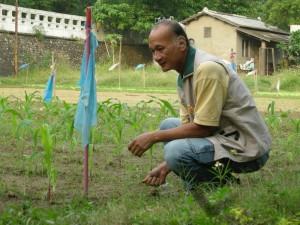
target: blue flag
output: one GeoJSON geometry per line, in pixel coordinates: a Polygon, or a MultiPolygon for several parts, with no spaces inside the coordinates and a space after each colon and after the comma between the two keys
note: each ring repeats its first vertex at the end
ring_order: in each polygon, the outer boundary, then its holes
{"type": "Polygon", "coordinates": [[[135,68],[135,70],[137,70],[141,69],[145,67],[145,64],[138,64],[135,68]]]}
{"type": "Polygon", "coordinates": [[[43,98],[45,102],[50,102],[52,99],[53,92],[54,80],[54,76],[56,75],[52,74],[48,77],[50,78],[48,79],[44,93],[44,98],[43,98]]]}
{"type": "Polygon", "coordinates": [[[90,36],[90,46],[86,46],[90,48],[90,54],[88,58],[88,64],[86,67],[86,55],[87,49],[84,49],[84,51],[82,59],[80,80],[79,84],[81,89],[75,118],[74,127],[81,133],[83,146],[89,144],[90,140],[90,128],[96,125],[97,121],[97,97],[96,93],[95,70],[95,51],[98,45],[98,42],[95,35],[91,31],[90,36]]]}

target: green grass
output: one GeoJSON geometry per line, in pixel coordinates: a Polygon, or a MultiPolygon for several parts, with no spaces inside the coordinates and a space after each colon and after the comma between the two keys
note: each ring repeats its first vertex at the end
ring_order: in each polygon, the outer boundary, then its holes
{"type": "MultiPolygon", "coordinates": [[[[98,90],[107,91],[121,91],[144,92],[175,93],[177,76],[174,71],[164,73],[157,67],[153,65],[146,65],[145,73],[146,81],[144,86],[143,72],[140,70],[136,71],[134,67],[122,66],[121,73],[117,68],[112,71],[108,71],[108,70],[112,63],[107,62],[96,65],[96,77],[98,90]],[[119,73],[120,75],[120,87],[119,84],[119,73]]],[[[253,94],[257,96],[275,96],[282,97],[287,96],[298,97],[300,94],[300,73],[299,69],[288,69],[277,72],[271,76],[258,76],[257,91],[255,87],[255,82],[252,76],[245,76],[245,74],[240,75],[253,94]],[[277,80],[280,80],[280,92],[278,93],[276,89],[277,80]]],[[[43,62],[42,66],[29,67],[28,72],[27,69],[21,70],[17,77],[0,77],[0,87],[27,87],[44,88],[50,73],[50,68],[45,67],[43,62]]],[[[62,57],[58,62],[56,87],[60,89],[78,89],[79,72],[80,68],[69,65],[62,57]]]]}
{"type": "MultiPolygon", "coordinates": [[[[300,72],[298,67],[298,69],[294,68],[295,69],[291,68],[292,69],[283,70],[273,74],[274,75],[268,76],[262,76],[258,75],[258,82],[257,80],[258,88],[258,92],[260,92],[277,93],[276,86],[279,79],[280,81],[280,92],[286,93],[289,92],[300,92],[300,72]]],[[[242,75],[242,78],[250,89],[254,92],[255,92],[255,84],[254,77],[252,76],[248,76],[242,75]]]]}
{"type": "MultiPolygon", "coordinates": [[[[163,73],[159,68],[152,65],[146,65],[145,74],[145,88],[144,85],[144,78],[142,70],[135,71],[134,67],[122,66],[122,70],[119,72],[118,67],[112,71],[109,71],[110,63],[96,64],[96,78],[98,89],[105,90],[136,90],[144,92],[154,91],[168,91],[173,92],[176,87],[176,73],[174,72],[163,73]],[[119,84],[119,76],[120,74],[120,87],[119,84]]],[[[40,67],[35,66],[34,68],[25,69],[20,71],[17,77],[12,76],[6,77],[0,77],[0,87],[32,87],[43,88],[47,82],[50,72],[50,68],[40,67]]],[[[78,88],[78,82],[80,74],[80,68],[71,66],[63,60],[58,64],[56,82],[57,88],[66,89],[71,89],[78,88]]]]}
{"type": "Polygon", "coordinates": [[[73,131],[72,126],[76,106],[56,99],[50,104],[44,104],[39,96],[33,94],[24,99],[0,99],[0,127],[1,131],[0,142],[0,225],[39,224],[93,224],[114,225],[151,224],[232,225],[296,225],[300,223],[300,124],[298,117],[287,112],[276,113],[275,104],[264,116],[273,138],[273,143],[270,158],[265,167],[258,172],[240,175],[241,185],[234,184],[219,188],[202,187],[206,196],[214,207],[219,208],[219,213],[209,215],[201,208],[190,194],[185,192],[180,181],[173,173],[167,179],[168,185],[157,188],[147,187],[140,182],[150,169],[162,160],[162,144],[157,144],[141,158],[134,157],[127,151],[127,145],[134,137],[142,132],[157,129],[161,120],[174,115],[172,105],[154,98],[149,102],[141,102],[131,108],[126,104],[111,99],[100,104],[98,110],[98,124],[94,131],[94,146],[89,194],[88,198],[84,198],[82,194],[82,150],[78,133],[73,131]],[[50,133],[53,138],[54,156],[54,166],[57,172],[57,182],[52,202],[48,202],[46,198],[48,183],[47,172],[43,163],[43,145],[41,141],[41,134],[37,132],[43,124],[48,124],[50,133]]]}

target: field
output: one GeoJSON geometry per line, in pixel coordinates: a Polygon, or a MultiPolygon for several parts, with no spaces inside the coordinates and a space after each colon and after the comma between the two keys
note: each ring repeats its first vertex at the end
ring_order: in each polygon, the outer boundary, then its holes
{"type": "Polygon", "coordinates": [[[169,176],[167,185],[155,188],[143,185],[141,181],[146,173],[162,159],[162,145],[156,145],[141,158],[134,157],[127,150],[127,145],[131,139],[141,132],[156,129],[163,118],[176,115],[173,105],[156,97],[147,102],[142,101],[132,107],[112,99],[100,103],[98,107],[98,125],[93,131],[93,147],[90,164],[91,178],[88,199],[82,196],[82,148],[79,142],[80,138],[72,126],[76,106],[57,99],[48,105],[42,102],[40,97],[34,93],[26,95],[25,99],[0,98],[1,158],[0,169],[1,173],[0,188],[0,224],[231,224],[300,224],[300,162],[299,151],[300,121],[288,112],[276,113],[276,104],[270,104],[269,110],[265,115],[265,119],[272,133],[273,139],[273,147],[270,159],[266,166],[257,173],[240,175],[241,185],[234,184],[217,188],[201,187],[210,203],[218,212],[214,214],[207,214],[190,193],[185,192],[179,179],[174,175],[169,176]],[[47,198],[48,184],[54,188],[50,199],[47,198]]]}
{"type": "Polygon", "coordinates": [[[146,86],[144,87],[142,73],[131,68],[122,68],[120,87],[118,71],[107,72],[108,65],[97,65],[97,87],[100,91],[97,115],[98,122],[92,133],[92,143],[90,150],[90,182],[88,198],[83,195],[82,174],[82,165],[83,151],[80,142],[80,136],[72,126],[76,109],[78,69],[61,63],[58,68],[56,98],[50,103],[44,103],[41,96],[44,87],[48,77],[49,68],[32,67],[19,73],[17,77],[0,78],[0,160],[0,225],[15,224],[59,224],[142,225],[146,224],[233,225],[300,225],[300,131],[298,69],[292,69],[278,73],[271,77],[259,77],[257,86],[252,77],[241,76],[255,96],[261,111],[273,137],[273,143],[270,159],[262,170],[249,174],[237,175],[241,180],[241,184],[231,184],[221,187],[202,186],[198,188],[205,193],[201,199],[195,199],[191,193],[185,191],[181,182],[173,173],[168,177],[167,184],[160,187],[148,187],[141,183],[147,172],[162,160],[162,144],[156,144],[140,158],[133,156],[127,149],[127,145],[134,137],[142,132],[157,129],[162,119],[178,115],[175,89],[176,75],[172,73],[163,74],[154,66],[146,66],[146,86]],[[203,204],[206,198],[214,213],[207,211],[203,204]],[[282,87],[279,92],[274,89],[279,78],[282,87]]]}

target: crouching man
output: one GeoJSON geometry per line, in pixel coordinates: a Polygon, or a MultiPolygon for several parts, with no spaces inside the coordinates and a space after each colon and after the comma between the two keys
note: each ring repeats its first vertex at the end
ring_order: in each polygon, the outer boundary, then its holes
{"type": "Polygon", "coordinates": [[[233,70],[217,58],[200,50],[189,46],[187,35],[178,22],[164,20],[154,25],[149,36],[149,45],[154,59],[160,66],[163,71],[175,70],[179,73],[177,85],[180,102],[180,118],[168,118],[162,122],[159,130],[141,134],[129,143],[128,150],[140,158],[154,143],[164,142],[164,160],[145,177],[143,183],[156,186],[165,183],[167,175],[172,171],[191,187],[204,182],[213,182],[220,179],[211,171],[216,162],[220,162],[233,172],[240,173],[256,171],[263,167],[268,159],[271,142],[270,136],[267,128],[255,105],[254,101],[249,91],[233,70]]]}

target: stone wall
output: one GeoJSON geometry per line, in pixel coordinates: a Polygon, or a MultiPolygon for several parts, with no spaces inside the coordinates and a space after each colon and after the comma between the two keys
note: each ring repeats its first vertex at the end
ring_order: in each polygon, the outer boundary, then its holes
{"type": "MultiPolygon", "coordinates": [[[[19,35],[19,65],[26,63],[43,66],[48,66],[51,58],[51,52],[54,52],[59,59],[63,59],[63,62],[68,62],[75,66],[80,66],[83,49],[83,40],[74,40],[53,38],[35,35],[19,35]]],[[[14,33],[0,32],[0,76],[10,75],[13,73],[14,51],[14,33]]],[[[147,45],[132,45],[124,44],[122,47],[122,64],[126,64],[132,66],[141,63],[146,63],[151,61],[151,55],[147,45]]],[[[103,42],[97,50],[97,61],[101,60],[105,61],[108,58],[106,49],[103,42]]],[[[115,48],[115,58],[118,58],[119,49],[115,48]]]]}

